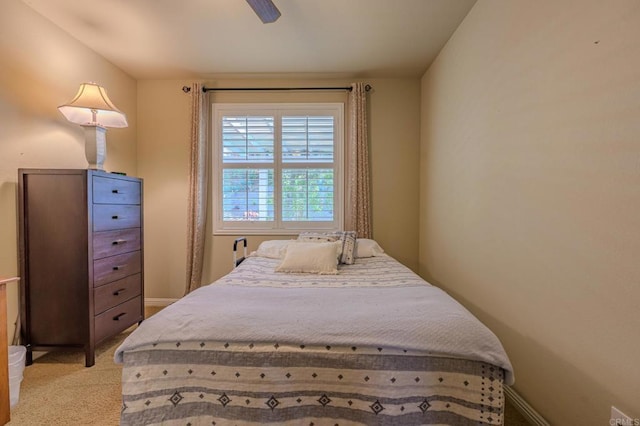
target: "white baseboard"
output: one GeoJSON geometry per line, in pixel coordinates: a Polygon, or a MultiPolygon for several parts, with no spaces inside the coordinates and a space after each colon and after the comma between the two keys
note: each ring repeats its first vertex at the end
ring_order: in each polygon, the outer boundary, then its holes
{"type": "Polygon", "coordinates": [[[509,401],[522,415],[531,425],[538,426],[550,426],[549,422],[548,422],[531,406],[512,388],[506,385],[503,387],[505,396],[509,401]]]}
{"type": "Polygon", "coordinates": [[[165,307],[173,303],[179,299],[167,298],[145,298],[145,306],[158,307],[165,307]]]}

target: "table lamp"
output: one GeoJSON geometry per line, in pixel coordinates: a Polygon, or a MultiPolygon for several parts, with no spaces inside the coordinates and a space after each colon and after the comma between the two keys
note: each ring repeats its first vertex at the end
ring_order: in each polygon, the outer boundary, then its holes
{"type": "Polygon", "coordinates": [[[128,126],[125,114],[120,111],[110,100],[104,88],[95,83],[90,82],[81,84],[76,96],[69,102],[57,107],[67,120],[73,123],[79,124],[84,128],[85,138],[85,153],[90,169],[104,170],[103,165],[106,158],[106,127],[124,128],[128,126]]]}

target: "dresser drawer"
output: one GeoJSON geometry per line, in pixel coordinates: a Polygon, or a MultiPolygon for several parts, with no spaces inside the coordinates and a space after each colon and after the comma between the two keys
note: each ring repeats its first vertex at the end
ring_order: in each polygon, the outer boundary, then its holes
{"type": "Polygon", "coordinates": [[[140,227],[141,219],[140,210],[140,206],[134,205],[121,205],[99,204],[93,204],[93,230],[97,232],[101,231],[140,227]]]}
{"type": "Polygon", "coordinates": [[[96,316],[94,324],[94,336],[96,343],[106,338],[116,334],[126,329],[133,324],[142,320],[142,301],[140,295],[112,308],[96,316]]]}
{"type": "Polygon", "coordinates": [[[106,258],[94,260],[94,287],[97,287],[141,272],[141,255],[140,251],[136,251],[106,258]]]}
{"type": "Polygon", "coordinates": [[[141,228],[130,228],[128,229],[97,232],[93,233],[93,258],[97,259],[120,254],[139,250],[141,247],[141,228]]]}
{"type": "Polygon", "coordinates": [[[141,274],[136,274],[114,282],[98,287],[94,289],[94,313],[97,315],[130,299],[141,294],[141,274]]]}
{"type": "Polygon", "coordinates": [[[141,204],[141,187],[140,182],[96,176],[93,176],[93,202],[100,204],[141,204]]]}

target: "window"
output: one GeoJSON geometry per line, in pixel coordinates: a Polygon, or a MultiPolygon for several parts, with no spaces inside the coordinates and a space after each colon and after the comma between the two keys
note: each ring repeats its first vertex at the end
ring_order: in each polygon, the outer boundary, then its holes
{"type": "Polygon", "coordinates": [[[282,234],[295,233],[305,230],[334,230],[342,228],[343,184],[343,103],[321,103],[312,104],[214,104],[212,129],[213,149],[213,209],[215,216],[215,232],[222,234],[252,233],[257,234],[282,234]]]}

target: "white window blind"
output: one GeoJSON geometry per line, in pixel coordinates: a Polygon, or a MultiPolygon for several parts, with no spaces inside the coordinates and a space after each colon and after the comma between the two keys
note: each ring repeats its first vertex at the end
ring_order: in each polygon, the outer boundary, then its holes
{"type": "Polygon", "coordinates": [[[273,117],[223,117],[222,125],[223,152],[223,161],[227,163],[240,162],[238,163],[255,162],[272,162],[274,157],[274,121],[273,117]]]}
{"type": "Polygon", "coordinates": [[[333,169],[283,169],[282,176],[282,217],[283,221],[333,221],[334,213],[333,206],[334,184],[333,169]]]}
{"type": "Polygon", "coordinates": [[[282,158],[284,162],[333,162],[334,138],[333,132],[334,128],[334,122],[333,117],[294,117],[282,117],[282,141],[283,153],[282,158]]]}
{"type": "Polygon", "coordinates": [[[224,221],[245,221],[249,220],[262,221],[273,221],[275,217],[273,205],[274,183],[274,169],[246,169],[223,169],[222,183],[223,187],[223,205],[222,212],[224,221]]]}
{"type": "Polygon", "coordinates": [[[213,206],[216,233],[245,233],[284,234],[316,229],[342,229],[343,182],[343,104],[213,104],[212,138],[214,172],[213,179],[213,206]]]}

